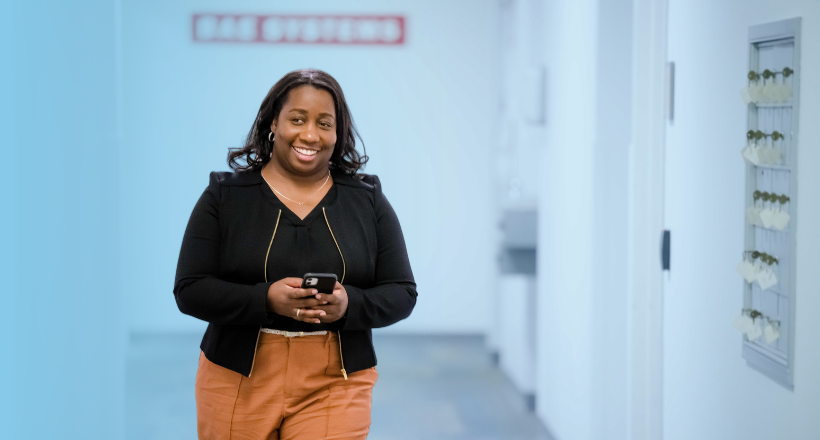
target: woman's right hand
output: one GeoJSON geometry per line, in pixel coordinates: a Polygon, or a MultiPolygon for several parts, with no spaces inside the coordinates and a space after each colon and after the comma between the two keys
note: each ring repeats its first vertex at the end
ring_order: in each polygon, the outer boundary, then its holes
{"type": "Polygon", "coordinates": [[[310,323],[320,323],[319,318],[326,315],[325,311],[321,310],[314,310],[311,308],[324,303],[314,298],[318,292],[316,289],[301,289],[302,278],[289,277],[280,280],[272,284],[269,288],[267,294],[267,309],[279,315],[290,317],[299,321],[310,323]]]}

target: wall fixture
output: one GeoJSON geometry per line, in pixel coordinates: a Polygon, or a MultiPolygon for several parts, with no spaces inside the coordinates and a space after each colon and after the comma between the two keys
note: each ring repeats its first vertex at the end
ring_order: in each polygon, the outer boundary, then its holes
{"type": "Polygon", "coordinates": [[[796,230],[797,184],[796,178],[798,142],[801,19],[787,20],[749,27],[749,54],[747,84],[740,92],[747,109],[746,146],[740,151],[746,164],[744,248],[743,258],[736,271],[745,279],[742,284],[743,312],[735,319],[734,326],[743,333],[742,354],[748,365],[789,389],[793,389],[794,347],[796,230]]]}

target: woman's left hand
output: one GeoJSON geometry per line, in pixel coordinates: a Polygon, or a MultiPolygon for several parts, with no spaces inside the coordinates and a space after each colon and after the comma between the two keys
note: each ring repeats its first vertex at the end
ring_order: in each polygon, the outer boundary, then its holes
{"type": "Polygon", "coordinates": [[[326,315],[319,318],[321,322],[326,323],[334,322],[345,316],[348,304],[348,297],[345,288],[337,281],[332,294],[317,293],[314,297],[325,304],[312,307],[313,310],[321,310],[325,311],[326,315]]]}

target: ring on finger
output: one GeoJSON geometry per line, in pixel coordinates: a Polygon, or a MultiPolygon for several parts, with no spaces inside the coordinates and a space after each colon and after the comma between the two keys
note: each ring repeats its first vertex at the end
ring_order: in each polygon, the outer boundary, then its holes
{"type": "Polygon", "coordinates": [[[296,316],[298,318],[300,314],[301,310],[302,309],[297,309],[296,316]]]}

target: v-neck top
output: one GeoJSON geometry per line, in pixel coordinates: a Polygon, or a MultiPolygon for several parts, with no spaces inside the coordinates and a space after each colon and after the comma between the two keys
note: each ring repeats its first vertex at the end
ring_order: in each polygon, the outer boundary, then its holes
{"type": "MultiPolygon", "coordinates": [[[[341,283],[343,272],[342,258],[332,236],[322,210],[335,204],[337,197],[337,187],[334,183],[316,207],[302,220],[278,198],[267,185],[259,185],[265,195],[281,213],[275,235],[271,244],[267,262],[267,278],[271,283],[287,277],[302,278],[305,273],[334,273],[341,283]]],[[[341,322],[315,324],[307,323],[273,313],[268,313],[269,321],[264,327],[287,331],[303,331],[336,330],[340,327],[341,322]]]]}
{"type": "Polygon", "coordinates": [[[211,172],[208,184],[193,209],[182,239],[173,292],[180,311],[209,323],[200,347],[209,361],[249,377],[253,369],[260,327],[271,327],[283,330],[300,331],[337,327],[344,367],[348,374],[377,365],[370,329],[388,326],[409,316],[416,303],[417,291],[398,217],[384,194],[378,177],[364,174],[351,175],[337,169],[331,170],[333,185],[312,212],[303,221],[296,216],[271,192],[258,169],[238,172],[211,172]],[[342,276],[342,257],[344,261],[344,286],[349,301],[345,317],[329,325],[306,324],[268,312],[267,299],[271,284],[285,277],[302,277],[305,272],[332,272],[342,276]]]}

